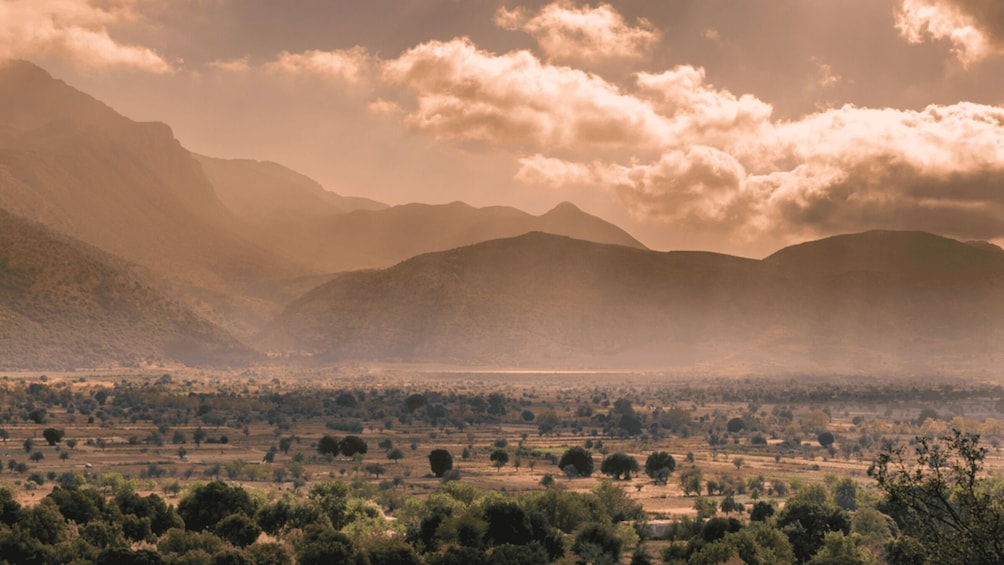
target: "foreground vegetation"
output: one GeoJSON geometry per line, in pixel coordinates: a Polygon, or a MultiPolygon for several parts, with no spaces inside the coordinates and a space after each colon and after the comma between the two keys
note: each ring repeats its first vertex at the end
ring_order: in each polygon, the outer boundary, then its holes
{"type": "Polygon", "coordinates": [[[637,375],[591,375],[589,381],[611,384],[582,386],[582,375],[510,376],[503,385],[493,375],[411,375],[361,372],[355,375],[288,375],[24,376],[0,380],[0,438],[5,452],[0,478],[0,559],[13,563],[362,563],[373,564],[532,563],[1004,563],[1004,484],[997,479],[1004,393],[997,385],[846,382],[703,381],[701,385],[637,375]]]}

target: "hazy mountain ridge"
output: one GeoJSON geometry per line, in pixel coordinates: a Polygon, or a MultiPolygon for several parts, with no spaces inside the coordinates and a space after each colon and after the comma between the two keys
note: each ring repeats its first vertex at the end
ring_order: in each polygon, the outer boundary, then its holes
{"type": "Polygon", "coordinates": [[[316,289],[295,302],[259,337],[258,345],[273,350],[304,353],[327,360],[356,359],[500,364],[504,365],[695,366],[766,371],[851,371],[870,366],[895,371],[969,369],[1002,358],[1004,255],[996,251],[920,232],[869,232],[795,245],[760,261],[699,252],[657,252],[584,242],[538,233],[417,257],[386,270],[345,275],[316,289]]]}
{"type": "Polygon", "coordinates": [[[250,362],[257,356],[225,332],[147,285],[131,273],[129,264],[83,243],[55,233],[40,225],[0,210],[0,344],[0,366],[7,369],[26,368],[62,368],[135,365],[150,363],[224,364],[250,362]]]}
{"type": "Polygon", "coordinates": [[[248,224],[243,234],[264,248],[289,257],[319,272],[338,272],[358,269],[387,267],[416,255],[536,231],[542,231],[603,243],[613,243],[642,248],[642,244],[615,225],[585,213],[570,203],[562,203],[547,213],[535,216],[511,207],[495,206],[477,208],[461,202],[438,205],[413,203],[391,207],[368,199],[342,196],[326,190],[316,181],[277,164],[247,160],[226,160],[196,156],[224,205],[248,224]]]}
{"type": "Polygon", "coordinates": [[[586,238],[638,244],[620,229],[579,211],[559,221],[529,216],[514,209],[477,209],[464,205],[387,207],[379,202],[333,194],[309,178],[274,163],[192,156],[178,141],[165,123],[137,123],[25,61],[0,63],[0,207],[149,268],[155,276],[148,280],[243,339],[253,335],[288,302],[304,291],[302,280],[357,268],[386,267],[418,253],[444,249],[536,229],[553,229],[586,238]]]}
{"type": "MultiPolygon", "coordinates": [[[[564,203],[539,216],[502,206],[476,208],[461,202],[392,206],[331,193],[309,178],[275,163],[192,156],[162,123],[136,123],[28,63],[0,64],[0,207],[142,266],[123,275],[154,294],[163,289],[184,302],[169,319],[201,318],[190,325],[220,351],[244,351],[212,324],[268,350],[327,360],[425,361],[505,365],[674,366],[746,371],[845,371],[868,367],[898,371],[983,368],[1003,360],[1004,250],[985,242],[960,242],[925,233],[876,231],[828,238],[786,248],[760,261],[702,252],[652,252],[620,228],[564,203]]],[[[8,294],[0,304],[4,324],[32,340],[14,341],[26,360],[35,339],[38,359],[56,359],[31,311],[57,318],[58,310],[42,308],[34,298],[45,290],[44,279],[19,288],[21,271],[4,266],[8,294]]],[[[87,319],[73,305],[107,316],[114,307],[84,278],[44,296],[68,309],[69,320],[87,319]]],[[[116,348],[129,342],[129,318],[143,335],[148,320],[136,314],[98,327],[75,321],[116,348]]],[[[187,358],[146,340],[131,359],[187,358]]],[[[124,295],[126,303],[159,302],[163,297],[124,295]]],[[[85,339],[81,352],[103,348],[85,339]]],[[[57,280],[60,271],[41,270],[57,280]]]]}
{"type": "Polygon", "coordinates": [[[240,235],[240,222],[222,205],[200,166],[175,138],[169,127],[161,123],[135,123],[27,62],[11,62],[0,66],[0,100],[11,103],[0,115],[6,127],[0,146],[0,207],[151,269],[158,279],[154,283],[239,334],[251,335],[291,297],[275,293],[273,282],[313,273],[289,259],[268,252],[240,235]]]}

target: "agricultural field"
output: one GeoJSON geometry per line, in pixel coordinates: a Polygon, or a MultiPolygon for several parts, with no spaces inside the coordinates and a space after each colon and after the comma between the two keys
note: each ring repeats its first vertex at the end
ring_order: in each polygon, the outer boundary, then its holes
{"type": "MultiPolygon", "coordinates": [[[[369,527],[407,540],[420,563],[448,556],[414,541],[414,530],[423,523],[421,501],[438,500],[447,484],[524,502],[552,491],[610,500],[605,521],[620,538],[615,559],[693,562],[708,539],[693,547],[708,522],[749,523],[759,512],[782,513],[792,498],[815,496],[850,517],[872,514],[885,495],[868,468],[892,446],[914,445],[918,436],[942,439],[956,430],[977,435],[986,452],[980,477],[999,474],[1004,465],[999,446],[1004,433],[1001,386],[983,383],[847,380],[685,379],[653,374],[553,373],[473,373],[381,368],[325,371],[256,370],[235,374],[202,371],[152,374],[13,374],[0,378],[0,428],[3,487],[22,508],[39,508],[66,490],[96,492],[111,500],[125,491],[158,498],[175,508],[206,485],[226,485],[253,493],[259,507],[283,501],[306,502],[324,485],[338,485],[379,519],[369,527]]],[[[885,560],[896,529],[877,526],[859,532],[856,525],[850,546],[873,559],[885,560]]],[[[277,531],[261,534],[292,557],[303,540],[277,531]]],[[[164,537],[151,533],[139,541],[163,551],[164,537]]],[[[564,528],[565,544],[571,549],[577,528],[564,528]]],[[[561,559],[583,562],[581,552],[563,551],[561,559]]],[[[365,548],[373,531],[354,539],[365,548]]]]}

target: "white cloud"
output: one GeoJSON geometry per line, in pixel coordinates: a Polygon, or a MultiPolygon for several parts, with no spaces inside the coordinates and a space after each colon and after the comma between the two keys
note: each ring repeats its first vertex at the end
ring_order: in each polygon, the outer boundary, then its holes
{"type": "Polygon", "coordinates": [[[531,156],[519,158],[518,162],[520,166],[515,177],[519,182],[547,186],[553,188],[561,188],[567,185],[586,184],[594,183],[597,175],[589,165],[567,161],[557,158],[547,157],[538,153],[531,156]]]}
{"type": "Polygon", "coordinates": [[[896,15],[896,26],[902,36],[912,43],[921,43],[928,38],[951,41],[953,52],[960,62],[967,66],[1004,52],[1004,9],[998,0],[902,0],[896,15]]]}
{"type": "Polygon", "coordinates": [[[351,83],[358,83],[366,78],[373,67],[375,60],[363,47],[357,46],[350,49],[329,51],[311,50],[300,53],[282,52],[277,59],[265,65],[267,70],[297,75],[308,75],[339,79],[351,83]]]}
{"type": "Polygon", "coordinates": [[[510,144],[523,149],[649,146],[668,142],[668,123],[649,102],[621,92],[619,88],[597,76],[575,69],[544,64],[526,50],[497,55],[478,49],[469,39],[461,38],[445,42],[431,41],[412,48],[384,65],[384,79],[391,83],[409,88],[417,94],[417,107],[405,117],[409,126],[440,138],[510,144]]]}
{"type": "Polygon", "coordinates": [[[592,62],[613,59],[637,59],[642,57],[658,43],[661,34],[646,20],[640,19],[635,26],[629,25],[620,13],[609,4],[601,3],[594,8],[588,5],[577,7],[571,2],[560,1],[549,4],[532,16],[523,8],[510,9],[502,8],[496,13],[496,23],[505,29],[525,31],[535,38],[545,56],[550,60],[568,62],[592,62]]]}
{"type": "Polygon", "coordinates": [[[672,120],[673,138],[684,138],[696,143],[719,143],[758,131],[762,125],[769,122],[773,111],[772,106],[751,95],[736,96],[725,90],[717,90],[705,83],[705,69],[686,65],[681,65],[660,74],[638,73],[637,82],[643,96],[655,97],[660,111],[672,120]]]}
{"type": "Polygon", "coordinates": [[[752,240],[872,228],[930,229],[964,237],[1004,237],[1004,140],[1004,108],[964,103],[916,111],[843,106],[791,120],[776,119],[772,106],[751,95],[738,95],[708,84],[703,68],[681,65],[661,73],[637,73],[635,90],[628,91],[584,71],[544,63],[527,50],[498,55],[479,49],[468,39],[424,43],[383,64],[383,77],[388,83],[405,87],[415,93],[414,105],[403,116],[411,128],[444,140],[483,142],[509,152],[518,163],[517,181],[549,187],[590,186],[613,191],[636,217],[752,240]]]}
{"type": "Polygon", "coordinates": [[[378,115],[389,116],[395,115],[401,113],[402,111],[401,107],[395,102],[379,98],[367,104],[368,110],[373,113],[378,115]]]}
{"type": "Polygon", "coordinates": [[[120,44],[109,35],[108,26],[129,21],[137,17],[133,9],[135,1],[107,2],[98,3],[85,0],[0,0],[0,58],[28,58],[40,56],[53,56],[66,58],[78,66],[90,68],[127,67],[157,73],[171,72],[173,66],[152,50],[144,47],[120,44]]]}

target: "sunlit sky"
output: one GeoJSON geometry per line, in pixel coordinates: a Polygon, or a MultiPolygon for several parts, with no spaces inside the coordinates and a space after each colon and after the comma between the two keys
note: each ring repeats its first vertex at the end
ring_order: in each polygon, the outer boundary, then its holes
{"type": "Polygon", "coordinates": [[[187,149],[211,156],[273,160],[300,171],[340,194],[364,196],[390,203],[464,201],[476,205],[511,205],[538,214],[565,200],[616,223],[655,249],[703,248],[757,257],[792,241],[871,228],[922,229],[965,239],[1004,239],[1004,2],[993,0],[633,0],[605,3],[467,0],[0,0],[0,58],[26,58],[133,119],[167,122],[187,149]]]}

